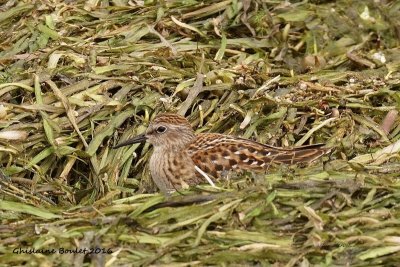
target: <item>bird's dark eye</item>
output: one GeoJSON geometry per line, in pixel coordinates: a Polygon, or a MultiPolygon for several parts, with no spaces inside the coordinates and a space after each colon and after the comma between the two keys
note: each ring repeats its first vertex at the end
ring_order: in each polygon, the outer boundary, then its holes
{"type": "Polygon", "coordinates": [[[156,132],[159,133],[163,133],[168,129],[164,126],[159,126],[158,128],[157,126],[156,132]]]}

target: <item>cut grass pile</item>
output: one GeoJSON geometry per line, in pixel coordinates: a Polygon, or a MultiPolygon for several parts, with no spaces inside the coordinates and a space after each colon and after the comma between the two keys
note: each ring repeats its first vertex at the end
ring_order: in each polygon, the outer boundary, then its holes
{"type": "Polygon", "coordinates": [[[0,265],[57,266],[88,265],[124,266],[161,265],[177,266],[208,265],[308,266],[312,265],[395,266],[400,262],[400,121],[398,114],[400,103],[400,1],[267,1],[255,0],[195,1],[138,1],[116,0],[62,1],[0,1],[0,157],[2,174],[0,178],[0,265]],[[266,175],[246,174],[212,188],[202,185],[168,198],[156,193],[146,166],[152,149],[149,145],[135,145],[115,150],[110,148],[118,142],[143,132],[153,116],[164,111],[184,113],[197,132],[216,132],[242,136],[275,146],[296,146],[312,143],[326,143],[333,151],[320,161],[304,168],[288,167],[271,168],[266,175]]]}

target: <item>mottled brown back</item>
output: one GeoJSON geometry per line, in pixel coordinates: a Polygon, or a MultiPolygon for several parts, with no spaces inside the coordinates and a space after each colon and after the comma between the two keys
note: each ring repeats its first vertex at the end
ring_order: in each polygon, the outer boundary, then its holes
{"type": "Polygon", "coordinates": [[[239,170],[246,170],[259,171],[266,170],[272,162],[274,163],[293,164],[312,161],[326,153],[329,149],[321,148],[325,145],[320,144],[305,146],[289,149],[279,148],[262,144],[257,142],[241,138],[219,134],[208,133],[198,135],[195,141],[188,147],[188,152],[196,166],[202,169],[203,171],[216,177],[220,176],[222,171],[239,170]]]}

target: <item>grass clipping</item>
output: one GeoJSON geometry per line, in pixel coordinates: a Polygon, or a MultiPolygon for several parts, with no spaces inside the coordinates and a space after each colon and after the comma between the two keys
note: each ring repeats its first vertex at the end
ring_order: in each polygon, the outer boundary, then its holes
{"type": "Polygon", "coordinates": [[[146,266],[263,265],[306,266],[310,265],[393,266],[400,261],[400,179],[399,142],[400,71],[399,31],[400,4],[396,1],[305,1],[297,3],[274,1],[15,1],[2,1],[0,8],[0,153],[1,157],[0,198],[0,266],[12,266],[26,264],[56,266],[65,265],[146,266]],[[109,148],[117,143],[143,131],[153,116],[163,110],[185,114],[197,132],[215,132],[238,135],[275,146],[290,146],[325,142],[333,152],[312,166],[272,168],[266,175],[246,174],[214,187],[202,185],[167,199],[156,192],[146,165],[152,149],[147,145],[135,145],[115,150],[109,148]]]}

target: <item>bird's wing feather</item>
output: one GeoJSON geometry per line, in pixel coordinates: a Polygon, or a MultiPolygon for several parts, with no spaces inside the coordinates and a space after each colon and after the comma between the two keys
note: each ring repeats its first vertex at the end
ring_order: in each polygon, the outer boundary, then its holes
{"type": "Polygon", "coordinates": [[[214,176],[218,176],[219,172],[226,170],[238,169],[257,170],[267,169],[271,163],[277,163],[292,164],[311,161],[319,157],[329,151],[321,144],[311,145],[293,148],[294,149],[279,148],[263,144],[246,139],[220,134],[206,133],[208,134],[199,134],[194,142],[188,147],[188,152],[195,164],[204,171],[214,176]]]}

